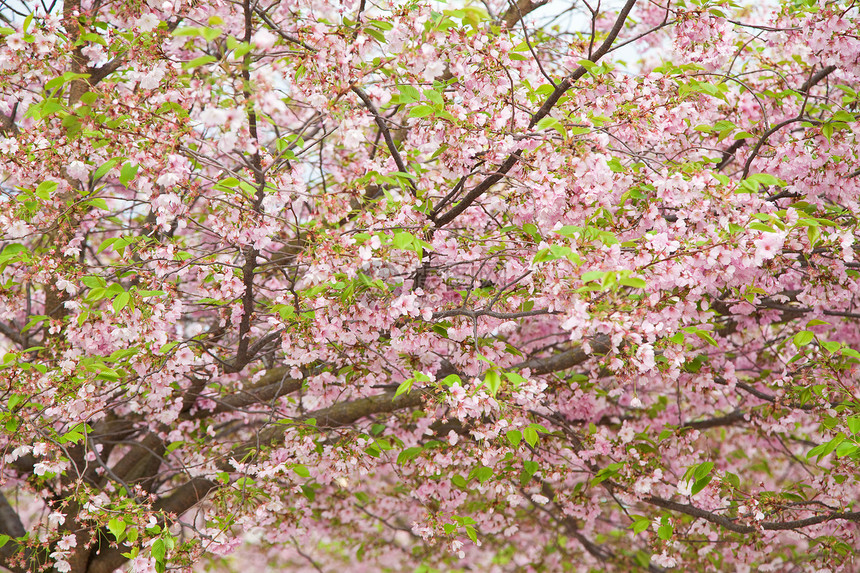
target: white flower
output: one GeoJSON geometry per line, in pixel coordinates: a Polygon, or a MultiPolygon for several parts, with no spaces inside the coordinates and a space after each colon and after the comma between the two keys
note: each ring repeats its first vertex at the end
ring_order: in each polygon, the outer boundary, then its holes
{"type": "Polygon", "coordinates": [[[633,408],[639,408],[643,407],[643,403],[641,401],[638,397],[634,396],[630,401],[630,407],[633,408]]]}
{"type": "Polygon", "coordinates": [[[227,120],[227,115],[225,111],[221,109],[212,107],[207,107],[200,113],[199,118],[206,127],[224,126],[227,120]]]}
{"type": "Polygon", "coordinates": [[[321,110],[327,106],[328,100],[324,95],[320,94],[313,94],[308,97],[308,102],[314,109],[321,110]]]}
{"type": "Polygon", "coordinates": [[[634,485],[634,492],[641,494],[647,494],[651,492],[653,481],[650,477],[641,477],[634,485]]]}
{"type": "Polygon", "coordinates": [[[625,425],[619,432],[619,436],[623,444],[624,443],[628,443],[632,441],[635,436],[635,430],[631,427],[625,424],[625,425]]]}
{"type": "Polygon", "coordinates": [[[74,160],[69,163],[66,169],[67,174],[70,178],[85,182],[88,180],[90,172],[89,166],[78,160],[74,160]]]}
{"type": "Polygon", "coordinates": [[[71,295],[75,295],[77,293],[77,289],[76,285],[69,281],[63,278],[58,278],[55,284],[56,289],[60,291],[64,291],[71,295]]]}
{"type": "Polygon", "coordinates": [[[9,154],[13,154],[17,152],[19,148],[19,145],[16,139],[12,138],[0,138],[0,152],[9,154]]]}
{"type": "Polygon", "coordinates": [[[148,13],[143,15],[135,21],[135,26],[142,32],[147,33],[153,30],[157,27],[160,22],[157,16],[151,13],[148,13]]]}
{"type": "Polygon", "coordinates": [[[17,446],[10,454],[5,455],[5,462],[9,463],[13,462],[23,455],[27,454],[32,450],[32,446],[29,445],[17,446]]]}
{"type": "Polygon", "coordinates": [[[667,568],[672,568],[677,565],[677,561],[672,557],[667,554],[665,550],[660,554],[655,554],[651,556],[651,561],[660,566],[667,568]]]}
{"type": "Polygon", "coordinates": [[[15,51],[23,50],[27,45],[23,39],[23,34],[17,32],[6,37],[6,45],[11,49],[15,51]]]}
{"type": "Polygon", "coordinates": [[[28,224],[20,220],[16,220],[15,222],[10,225],[7,229],[7,234],[13,238],[21,238],[29,235],[32,231],[28,224]]]}
{"type": "Polygon", "coordinates": [[[139,84],[142,89],[154,89],[158,87],[165,74],[165,70],[161,67],[157,67],[146,72],[141,79],[139,84]]]}
{"type": "Polygon", "coordinates": [[[536,503],[536,504],[543,505],[547,504],[550,500],[546,497],[540,494],[532,494],[531,497],[532,501],[536,503]]]}
{"type": "Polygon", "coordinates": [[[370,245],[366,244],[359,247],[358,251],[359,257],[362,261],[369,261],[373,255],[373,251],[370,245]]]}
{"type": "Polygon", "coordinates": [[[448,441],[451,446],[456,446],[459,440],[459,436],[454,430],[450,430],[447,437],[448,437],[448,441]]]}
{"type": "Polygon", "coordinates": [[[691,490],[693,485],[693,481],[687,480],[678,482],[677,486],[677,490],[679,494],[683,496],[688,496],[692,494],[691,490]]]}
{"type": "Polygon", "coordinates": [[[267,29],[263,28],[254,33],[251,39],[252,43],[259,48],[265,50],[273,47],[278,37],[267,29]]]}

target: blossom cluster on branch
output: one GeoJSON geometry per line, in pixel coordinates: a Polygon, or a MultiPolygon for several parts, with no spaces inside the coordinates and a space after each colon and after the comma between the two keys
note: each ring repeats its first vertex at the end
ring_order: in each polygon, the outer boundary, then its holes
{"type": "Polygon", "coordinates": [[[98,573],[178,569],[312,571],[855,571],[860,533],[860,263],[857,259],[860,209],[860,6],[849,0],[800,0],[744,6],[725,0],[495,0],[449,4],[419,0],[131,0],[0,3],[0,561],[5,570],[98,573]]]}

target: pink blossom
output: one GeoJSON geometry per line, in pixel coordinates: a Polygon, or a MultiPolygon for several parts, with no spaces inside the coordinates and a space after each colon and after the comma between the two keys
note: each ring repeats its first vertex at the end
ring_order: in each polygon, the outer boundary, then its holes
{"type": "Polygon", "coordinates": [[[785,237],[782,233],[763,233],[761,237],[753,242],[756,248],[755,253],[755,264],[760,265],[763,261],[772,259],[778,254],[783,245],[785,237]]]}

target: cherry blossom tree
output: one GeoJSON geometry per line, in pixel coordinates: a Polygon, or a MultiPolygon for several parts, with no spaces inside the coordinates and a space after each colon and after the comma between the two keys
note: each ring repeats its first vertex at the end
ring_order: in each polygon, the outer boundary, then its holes
{"type": "Polygon", "coordinates": [[[10,571],[86,572],[187,570],[366,571],[857,571],[860,533],[860,280],[856,241],[860,211],[860,7],[846,0],[787,0],[783,5],[711,0],[490,0],[453,5],[422,0],[73,0],[2,3],[0,38],[0,422],[3,426],[0,481],[0,566],[10,571]]]}

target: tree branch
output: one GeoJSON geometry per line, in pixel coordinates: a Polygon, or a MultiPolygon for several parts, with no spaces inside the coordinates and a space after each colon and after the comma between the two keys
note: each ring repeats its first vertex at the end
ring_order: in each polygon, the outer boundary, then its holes
{"type": "MultiPolygon", "coordinates": [[[[479,197],[504,177],[517,162],[521,159],[523,150],[521,149],[512,153],[494,173],[485,179],[465,195],[461,201],[447,212],[433,220],[435,226],[439,228],[451,222],[464,211],[479,197]]],[[[529,129],[535,126],[543,117],[547,116],[564,93],[579,79],[587,73],[587,69],[580,65],[573,73],[562,81],[533,116],[529,124],[529,129]]],[[[589,59],[592,62],[596,62],[605,55],[620,32],[630,12],[637,0],[627,0],[608,35],[605,40],[589,59]]]]}
{"type": "MultiPolygon", "coordinates": [[[[642,500],[646,503],[702,519],[737,533],[748,534],[756,531],[757,527],[750,525],[743,525],[725,516],[710,512],[689,504],[680,503],[654,496],[648,496],[642,500]]],[[[765,530],[788,530],[797,529],[835,520],[843,520],[855,522],[860,522],[860,512],[835,512],[802,519],[780,522],[761,522],[760,527],[765,530]]]]}
{"type": "Polygon", "coordinates": [[[506,12],[500,18],[501,23],[509,30],[511,29],[526,16],[538,8],[547,4],[549,0],[541,0],[537,2],[530,0],[519,0],[515,2],[512,0],[506,12]]]}
{"type": "Polygon", "coordinates": [[[688,422],[683,424],[682,428],[705,429],[731,425],[737,422],[744,420],[745,412],[740,410],[736,410],[723,416],[716,417],[703,420],[688,422]]]}
{"type": "MultiPolygon", "coordinates": [[[[351,90],[359,97],[369,111],[373,116],[377,125],[385,140],[389,151],[397,166],[399,171],[403,173],[408,173],[407,168],[402,159],[391,136],[390,131],[381,115],[365,92],[360,88],[356,86],[351,86],[351,90]]],[[[418,193],[413,182],[409,179],[409,184],[413,197],[418,193]]]]}

